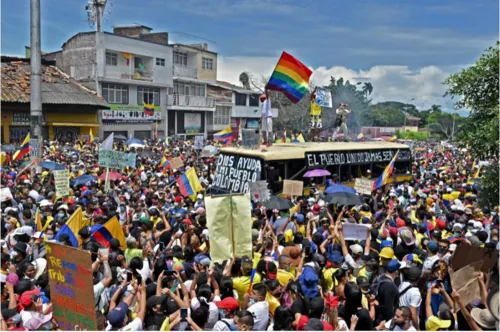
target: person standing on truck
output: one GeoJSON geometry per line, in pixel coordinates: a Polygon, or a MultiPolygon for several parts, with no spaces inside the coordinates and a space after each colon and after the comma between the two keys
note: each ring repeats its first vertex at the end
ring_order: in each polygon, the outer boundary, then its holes
{"type": "Polygon", "coordinates": [[[345,139],[349,139],[348,137],[348,133],[347,122],[346,124],[347,117],[350,113],[349,105],[341,103],[337,109],[336,112],[335,128],[336,128],[332,136],[332,141],[335,141],[338,133],[341,128],[343,135],[345,139]]]}
{"type": "Polygon", "coordinates": [[[263,135],[264,142],[268,147],[272,146],[273,136],[273,129],[271,107],[271,102],[270,102],[268,90],[266,90],[265,93],[260,96],[260,100],[262,104],[261,108],[262,112],[261,118],[263,135]]]}

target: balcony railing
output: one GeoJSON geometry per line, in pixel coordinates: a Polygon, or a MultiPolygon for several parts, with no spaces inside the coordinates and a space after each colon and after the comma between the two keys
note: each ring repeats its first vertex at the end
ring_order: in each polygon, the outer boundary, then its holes
{"type": "Polygon", "coordinates": [[[184,77],[197,78],[197,69],[192,67],[178,66],[180,65],[174,65],[173,68],[173,76],[176,77],[184,77]]]}
{"type": "Polygon", "coordinates": [[[196,107],[215,108],[215,99],[211,98],[208,98],[200,96],[178,95],[168,95],[167,106],[183,106],[196,107]]]}
{"type": "Polygon", "coordinates": [[[115,78],[125,79],[130,80],[149,81],[153,81],[153,71],[148,70],[148,68],[141,70],[141,69],[124,66],[106,66],[106,77],[115,78]]]}

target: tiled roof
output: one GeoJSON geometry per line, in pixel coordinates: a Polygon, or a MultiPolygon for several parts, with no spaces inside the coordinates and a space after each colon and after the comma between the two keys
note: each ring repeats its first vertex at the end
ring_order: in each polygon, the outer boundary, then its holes
{"type": "Polygon", "coordinates": [[[413,116],[409,114],[405,114],[407,119],[410,120],[415,120],[413,121],[421,120],[420,118],[413,116]]]}
{"type": "MultiPolygon", "coordinates": [[[[57,104],[78,105],[97,106],[105,108],[109,108],[108,104],[103,97],[99,96],[93,91],[83,86],[74,80],[54,66],[42,65],[42,103],[47,104],[57,104]]],[[[1,102],[24,103],[30,103],[31,84],[31,70],[29,62],[21,61],[14,61],[1,63],[1,102]]]]}

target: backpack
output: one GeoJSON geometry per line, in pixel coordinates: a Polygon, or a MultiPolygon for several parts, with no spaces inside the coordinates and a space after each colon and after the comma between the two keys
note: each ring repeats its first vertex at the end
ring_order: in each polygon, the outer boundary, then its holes
{"type": "Polygon", "coordinates": [[[372,285],[370,289],[371,293],[377,298],[378,301],[378,294],[380,286],[385,283],[395,283],[389,278],[383,278],[381,277],[385,275],[378,275],[374,280],[372,285]]]}

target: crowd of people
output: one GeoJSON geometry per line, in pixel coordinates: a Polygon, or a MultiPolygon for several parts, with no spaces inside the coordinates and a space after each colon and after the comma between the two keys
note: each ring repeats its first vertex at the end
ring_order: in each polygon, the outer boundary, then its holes
{"type": "MultiPolygon", "coordinates": [[[[69,170],[71,181],[88,174],[97,178],[89,183],[72,183],[69,196],[57,197],[52,172],[45,169],[32,175],[17,161],[2,166],[1,186],[10,189],[13,199],[2,201],[1,280],[1,330],[57,330],[59,325],[54,317],[47,267],[46,243],[54,240],[70,216],[81,206],[89,226],[79,230],[81,249],[91,251],[97,330],[195,330],[199,331],[260,330],[364,330],[498,330],[498,263],[487,272],[477,272],[476,278],[480,291],[474,301],[465,304],[451,277],[453,256],[458,246],[464,243],[476,247],[498,249],[499,233],[498,206],[479,206],[477,184],[470,179],[478,173],[479,164],[459,149],[445,149],[439,152],[423,143],[424,153],[415,153],[412,168],[413,179],[405,183],[387,185],[369,195],[363,196],[363,204],[356,206],[339,206],[326,203],[321,186],[313,187],[309,196],[291,198],[295,206],[292,211],[267,210],[258,202],[253,202],[252,223],[253,257],[233,257],[224,262],[212,262],[210,254],[210,237],[203,197],[209,192],[215,169],[215,156],[201,158],[189,141],[171,141],[166,148],[163,142],[148,141],[138,154],[136,168],[119,170],[121,177],[111,181],[109,192],[99,177],[106,170],[98,164],[98,143],[67,145],[46,141],[43,159],[61,164],[69,170]],[[126,250],[117,238],[110,240],[109,254],[103,254],[97,241],[92,236],[91,225],[104,223],[114,216],[118,218],[126,239],[126,250]],[[175,178],[194,166],[203,188],[194,199],[180,195],[175,178]],[[364,240],[345,240],[343,232],[345,222],[372,225],[364,240]],[[166,156],[183,158],[184,168],[173,169],[160,162],[166,156]],[[36,212],[41,214],[43,229],[37,229],[36,212]]],[[[134,151],[122,142],[115,142],[115,150],[127,152],[134,151]]],[[[66,236],[59,236],[57,242],[71,245],[66,236]]],[[[330,178],[329,183],[335,186],[338,179],[330,178]]]]}

